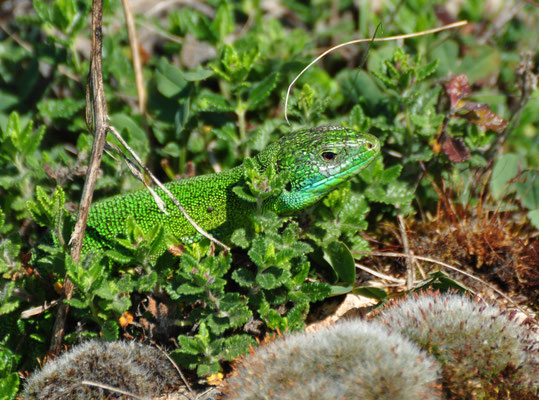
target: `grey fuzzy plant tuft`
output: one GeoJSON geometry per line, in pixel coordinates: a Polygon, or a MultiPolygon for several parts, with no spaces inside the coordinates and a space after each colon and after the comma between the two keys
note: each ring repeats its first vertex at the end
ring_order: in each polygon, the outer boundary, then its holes
{"type": "Polygon", "coordinates": [[[311,333],[299,333],[276,340],[257,349],[249,356],[244,358],[233,374],[224,384],[225,400],[244,400],[268,399],[291,400],[311,399],[324,400],[349,399],[374,400],[427,400],[440,398],[439,368],[435,360],[422,351],[415,345],[399,334],[390,332],[384,326],[359,320],[351,320],[311,333]]]}
{"type": "Polygon", "coordinates": [[[381,322],[412,340],[438,359],[443,369],[443,390],[449,399],[483,399],[498,398],[525,399],[537,398],[539,387],[539,344],[532,331],[496,307],[477,303],[466,297],[454,294],[428,294],[420,296],[415,295],[386,308],[376,321],[381,322]]]}
{"type": "Polygon", "coordinates": [[[42,370],[34,373],[27,381],[22,396],[22,400],[47,399],[63,400],[114,399],[122,399],[131,398],[112,391],[82,384],[81,381],[86,380],[104,384],[127,391],[143,398],[152,398],[166,392],[168,387],[176,386],[180,384],[178,375],[171,363],[161,351],[153,347],[135,342],[104,342],[92,340],[73,347],[66,353],[46,363],[42,370]]]}

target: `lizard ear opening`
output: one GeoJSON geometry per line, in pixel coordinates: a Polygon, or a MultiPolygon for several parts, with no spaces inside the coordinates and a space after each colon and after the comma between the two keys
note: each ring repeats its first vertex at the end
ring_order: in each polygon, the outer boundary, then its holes
{"type": "Polygon", "coordinates": [[[291,192],[292,190],[292,185],[290,181],[288,181],[285,186],[285,190],[291,192]]]}

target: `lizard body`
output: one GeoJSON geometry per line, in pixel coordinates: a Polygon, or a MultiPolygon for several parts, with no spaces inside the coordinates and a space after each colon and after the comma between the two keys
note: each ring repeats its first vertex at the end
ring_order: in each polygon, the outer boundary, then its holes
{"type": "MultiPolygon", "coordinates": [[[[355,175],[375,158],[381,149],[377,137],[334,125],[296,131],[284,136],[254,157],[255,165],[262,170],[273,164],[277,171],[289,170],[290,184],[278,195],[265,201],[263,207],[281,215],[290,214],[310,206],[341,183],[355,175]]],[[[155,190],[164,201],[169,217],[160,211],[148,190],[141,190],[109,198],[94,204],[90,210],[82,252],[109,248],[114,238],[125,231],[126,221],[131,214],[145,232],[161,222],[167,231],[184,243],[200,240],[200,236],[163,191],[157,188],[155,190]]],[[[224,240],[236,229],[247,224],[250,215],[256,206],[238,197],[233,191],[233,187],[241,184],[245,178],[245,166],[242,164],[228,171],[171,182],[165,185],[181,203],[189,215],[204,229],[224,240]]]]}

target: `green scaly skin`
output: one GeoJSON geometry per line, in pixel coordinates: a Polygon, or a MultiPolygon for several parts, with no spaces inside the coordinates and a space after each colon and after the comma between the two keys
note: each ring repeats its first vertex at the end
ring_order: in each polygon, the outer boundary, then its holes
{"type": "MultiPolygon", "coordinates": [[[[380,153],[380,141],[372,135],[337,126],[326,126],[297,131],[284,136],[277,142],[270,145],[253,159],[261,171],[273,164],[277,171],[288,170],[290,174],[290,184],[278,196],[266,200],[263,207],[282,215],[292,214],[313,204],[339,185],[352,177],[369,164],[380,153]]],[[[87,229],[83,244],[83,252],[110,248],[115,237],[124,233],[127,218],[131,215],[146,233],[160,222],[170,234],[185,243],[194,242],[202,238],[167,196],[159,189],[154,189],[164,201],[169,217],[160,211],[148,190],[142,190],[109,198],[95,204],[90,210],[87,229]]],[[[245,166],[241,165],[228,171],[172,182],[165,185],[181,203],[189,215],[204,229],[226,242],[231,233],[237,228],[247,225],[256,206],[239,198],[231,189],[237,185],[241,185],[245,178],[245,166]]]]}

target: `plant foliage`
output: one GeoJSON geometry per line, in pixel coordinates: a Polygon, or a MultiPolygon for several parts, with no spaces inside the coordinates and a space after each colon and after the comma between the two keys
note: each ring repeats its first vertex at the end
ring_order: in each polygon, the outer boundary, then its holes
{"type": "MultiPolygon", "coordinates": [[[[461,182],[474,186],[476,173],[492,172],[486,186],[492,207],[522,215],[523,223],[539,226],[537,172],[539,158],[536,53],[539,10],[530,3],[500,28],[497,13],[481,0],[468,1],[453,9],[438,0],[436,6],[424,0],[389,1],[381,3],[325,0],[273,2],[212,0],[163,10],[159,7],[134,10],[147,101],[144,110],[138,109],[136,82],[122,8],[118,2],[104,2],[103,73],[109,121],[163,181],[230,169],[244,162],[247,167],[245,183],[233,189],[238,196],[257,205],[249,226],[232,234],[233,251],[227,254],[204,240],[194,244],[177,244],[160,225],[145,233],[132,219],[111,250],[85,256],[75,264],[68,249],[93,139],[85,124],[85,83],[89,69],[90,0],[35,0],[2,3],[2,13],[9,16],[0,29],[0,323],[2,346],[7,349],[2,388],[9,398],[17,389],[17,371],[31,370],[47,355],[57,308],[67,276],[75,286],[66,326],[66,343],[73,344],[87,338],[143,337],[176,347],[172,354],[179,363],[205,377],[218,372],[267,333],[301,329],[313,304],[334,295],[354,292],[385,300],[390,296],[387,289],[366,287],[357,281],[356,257],[368,254],[371,244],[385,240],[379,228],[401,216],[418,219],[435,211],[444,185],[458,189],[461,182]],[[382,155],[359,175],[298,216],[281,217],[261,209],[265,198],[285,189],[288,177],[272,169],[259,173],[249,159],[283,134],[301,127],[338,124],[374,134],[382,141],[382,155]],[[384,36],[427,29],[457,18],[469,19],[469,28],[396,42],[350,47],[348,52],[334,53],[306,72],[297,82],[289,102],[290,127],[284,123],[282,106],[287,86],[320,48],[361,36],[369,38],[381,21],[384,36]]],[[[94,196],[96,200],[142,187],[121,162],[105,154],[94,196]]],[[[463,189],[458,201],[477,205],[478,199],[463,189]]],[[[445,287],[456,287],[449,277],[432,279],[445,287]]]]}

